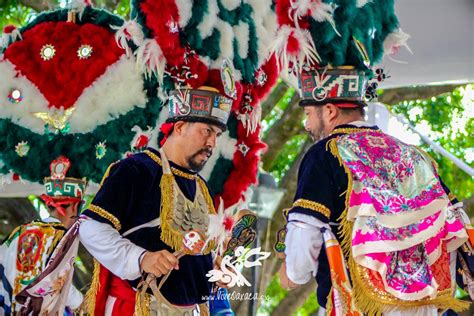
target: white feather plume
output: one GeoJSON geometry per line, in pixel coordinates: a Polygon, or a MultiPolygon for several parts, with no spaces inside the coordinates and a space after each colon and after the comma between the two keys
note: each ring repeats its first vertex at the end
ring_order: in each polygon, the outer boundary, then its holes
{"type": "Polygon", "coordinates": [[[262,111],[260,105],[254,107],[252,111],[249,113],[239,113],[237,117],[242,123],[243,127],[247,130],[247,135],[255,133],[260,123],[262,111]]]}
{"type": "Polygon", "coordinates": [[[233,207],[228,208],[224,210],[224,203],[221,197],[219,207],[216,213],[209,215],[209,225],[206,234],[207,237],[206,242],[203,248],[205,249],[210,241],[214,240],[216,243],[216,250],[218,255],[223,254],[225,245],[227,238],[231,236],[232,230],[228,231],[225,229],[224,222],[227,218],[233,218],[233,207]]]}
{"type": "Polygon", "coordinates": [[[359,8],[363,7],[365,5],[370,2],[372,2],[372,0],[357,0],[356,7],[359,8]]]}
{"type": "Polygon", "coordinates": [[[410,37],[410,35],[404,32],[400,28],[388,35],[384,41],[383,45],[384,49],[384,55],[387,55],[389,59],[395,62],[405,64],[408,62],[396,59],[393,57],[398,51],[400,47],[405,47],[412,55],[413,53],[409,46],[408,46],[407,42],[410,37]]]}
{"type": "Polygon", "coordinates": [[[120,27],[112,25],[110,27],[116,31],[115,35],[115,39],[117,43],[117,45],[126,51],[127,56],[131,56],[133,50],[129,46],[128,41],[131,39],[136,46],[141,46],[144,41],[144,34],[139,24],[135,20],[131,20],[126,22],[120,27]]]}
{"type": "Polygon", "coordinates": [[[299,28],[298,21],[303,17],[309,15],[318,22],[329,22],[337,34],[340,36],[340,33],[337,31],[333,15],[335,7],[331,4],[325,3],[320,0],[297,0],[291,2],[291,7],[293,10],[293,20],[297,28],[299,28]]]}
{"type": "Polygon", "coordinates": [[[22,38],[20,31],[16,28],[9,33],[3,33],[1,38],[0,39],[0,48],[5,48],[12,43],[18,40],[21,40],[22,38]]]}
{"type": "Polygon", "coordinates": [[[384,53],[387,55],[395,55],[400,47],[405,47],[409,52],[413,54],[407,43],[407,42],[410,37],[410,35],[404,32],[400,29],[397,29],[397,30],[389,34],[385,39],[383,45],[384,49],[384,53]]]}
{"type": "Polygon", "coordinates": [[[301,67],[304,63],[313,64],[320,62],[320,57],[317,52],[314,42],[309,31],[303,29],[293,28],[284,24],[279,30],[277,37],[271,47],[271,52],[279,56],[279,61],[277,64],[279,68],[284,74],[288,74],[291,64],[295,67],[301,67]],[[288,47],[287,47],[290,36],[293,36],[297,41],[300,49],[296,55],[288,53],[288,47]]]}
{"type": "Polygon", "coordinates": [[[164,83],[163,82],[163,78],[165,71],[166,63],[166,59],[164,55],[162,50],[156,40],[152,39],[146,39],[139,47],[137,51],[137,64],[141,71],[142,71],[149,77],[156,75],[160,84],[164,83]]]}
{"type": "Polygon", "coordinates": [[[83,14],[86,7],[91,6],[90,0],[70,0],[68,7],[71,11],[74,11],[78,13],[79,19],[82,19],[83,14]]]}

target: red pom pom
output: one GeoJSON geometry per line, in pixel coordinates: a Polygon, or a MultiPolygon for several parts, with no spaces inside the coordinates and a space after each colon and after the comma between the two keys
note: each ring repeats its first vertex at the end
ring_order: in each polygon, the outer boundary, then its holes
{"type": "Polygon", "coordinates": [[[19,181],[20,179],[20,178],[19,174],[15,173],[13,173],[12,177],[13,181],[19,181]]]}
{"type": "Polygon", "coordinates": [[[140,135],[137,140],[134,147],[136,148],[134,149],[141,149],[147,146],[149,141],[149,137],[145,135],[140,135]]]}
{"type": "Polygon", "coordinates": [[[287,46],[287,50],[289,54],[298,54],[298,53],[300,49],[300,44],[298,40],[295,36],[294,33],[291,33],[288,39],[287,46]]]}
{"type": "Polygon", "coordinates": [[[230,231],[232,230],[234,225],[234,221],[233,217],[228,216],[230,217],[225,217],[223,223],[224,227],[226,231],[230,231]]]}
{"type": "Polygon", "coordinates": [[[17,29],[16,26],[12,25],[6,25],[3,29],[3,33],[8,34],[12,33],[13,31],[17,29]]]}
{"type": "Polygon", "coordinates": [[[166,141],[167,138],[171,132],[174,126],[174,123],[165,123],[161,125],[160,130],[164,135],[163,139],[161,140],[160,145],[162,147],[166,141]]]}

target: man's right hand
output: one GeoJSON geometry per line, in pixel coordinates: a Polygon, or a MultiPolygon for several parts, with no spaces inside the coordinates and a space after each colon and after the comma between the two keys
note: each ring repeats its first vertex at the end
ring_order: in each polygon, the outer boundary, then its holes
{"type": "Polygon", "coordinates": [[[166,250],[160,250],[162,251],[150,252],[146,252],[143,257],[140,264],[141,270],[147,273],[150,273],[158,277],[165,275],[173,269],[179,270],[178,260],[173,254],[166,250]]]}

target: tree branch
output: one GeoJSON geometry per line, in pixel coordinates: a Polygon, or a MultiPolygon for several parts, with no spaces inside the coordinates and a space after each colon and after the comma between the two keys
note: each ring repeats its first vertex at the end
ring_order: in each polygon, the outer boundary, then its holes
{"type": "Polygon", "coordinates": [[[387,104],[394,105],[400,103],[404,101],[409,101],[419,99],[425,99],[440,95],[441,94],[453,91],[456,88],[464,85],[460,84],[450,84],[446,85],[433,85],[425,86],[407,87],[391,89],[384,90],[382,94],[378,97],[378,101],[387,104]]]}
{"type": "Polygon", "coordinates": [[[38,12],[44,11],[51,10],[57,6],[57,2],[53,0],[19,0],[19,3],[25,6],[33,9],[38,12]]]}
{"type": "Polygon", "coordinates": [[[304,113],[301,107],[298,106],[298,101],[299,97],[296,93],[292,98],[289,105],[288,105],[280,119],[272,126],[265,136],[263,140],[269,147],[262,158],[263,166],[263,170],[270,170],[279,151],[284,147],[286,142],[292,137],[302,132],[303,128],[302,122],[304,113]]]}
{"type": "Polygon", "coordinates": [[[281,81],[274,87],[269,95],[265,99],[261,104],[262,114],[262,118],[264,118],[270,113],[273,108],[284,95],[289,87],[282,81],[281,81]]]}

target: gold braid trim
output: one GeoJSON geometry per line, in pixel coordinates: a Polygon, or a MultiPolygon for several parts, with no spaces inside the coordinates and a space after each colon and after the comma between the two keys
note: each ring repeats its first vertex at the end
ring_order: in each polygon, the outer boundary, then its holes
{"type": "Polygon", "coordinates": [[[432,299],[427,298],[414,301],[408,301],[399,299],[388,293],[375,288],[371,285],[369,276],[365,268],[359,265],[351,258],[349,266],[354,286],[353,296],[358,307],[365,313],[371,315],[381,315],[385,312],[395,309],[407,310],[422,306],[433,305],[440,309],[451,309],[458,312],[468,309],[470,305],[470,302],[458,300],[454,298],[452,289],[448,289],[438,292],[436,298],[432,299]]]}
{"type": "Polygon", "coordinates": [[[22,225],[18,226],[12,231],[8,237],[5,242],[5,243],[8,247],[12,241],[17,233],[18,234],[19,234],[19,230],[23,227],[21,226],[22,225]]]}
{"type": "Polygon", "coordinates": [[[91,316],[94,316],[95,310],[96,301],[96,297],[100,288],[99,276],[100,270],[100,265],[98,261],[94,258],[93,260],[93,264],[94,268],[90,287],[85,296],[82,309],[83,310],[88,314],[91,316]]]}
{"type": "MultiPolygon", "coordinates": [[[[172,173],[178,176],[188,179],[193,180],[199,177],[196,176],[198,175],[190,174],[186,173],[174,167],[170,166],[171,168],[172,173]]],[[[144,153],[146,154],[159,165],[162,166],[162,163],[161,158],[152,152],[148,150],[145,150],[144,153]]]]}
{"type": "MultiPolygon", "coordinates": [[[[97,294],[100,288],[99,274],[100,272],[100,263],[93,257],[93,272],[90,286],[88,290],[85,295],[81,310],[91,316],[94,316],[95,311],[96,299],[97,294]]],[[[119,221],[116,217],[99,207],[95,205],[91,204],[88,209],[97,214],[103,217],[111,222],[117,230],[120,230],[121,226],[119,221]]],[[[112,168],[117,162],[114,162],[109,165],[100,183],[99,188],[103,185],[104,182],[108,177],[112,168]]]]}
{"type": "Polygon", "coordinates": [[[337,158],[341,166],[343,166],[348,178],[348,188],[346,192],[346,198],[345,209],[338,220],[341,222],[338,234],[342,237],[341,247],[346,258],[348,258],[348,264],[353,286],[353,297],[356,307],[365,314],[372,315],[382,315],[383,313],[395,308],[400,309],[410,309],[421,306],[433,305],[441,309],[445,309],[450,308],[455,311],[461,311],[469,308],[471,302],[466,302],[455,299],[452,295],[452,290],[448,289],[438,293],[438,297],[434,299],[425,299],[413,301],[409,301],[401,300],[386,292],[375,289],[372,287],[364,268],[357,264],[354,260],[352,254],[352,240],[353,222],[347,220],[347,214],[349,206],[349,201],[353,187],[353,180],[352,174],[348,167],[344,164],[339,152],[337,145],[337,137],[328,142],[328,146],[333,156],[337,158]]]}
{"type": "Polygon", "coordinates": [[[204,197],[208,206],[209,212],[209,214],[216,214],[216,210],[215,210],[213,201],[208,189],[204,181],[199,177],[198,178],[198,183],[200,187],[201,191],[204,195],[204,197]]]}
{"type": "Polygon", "coordinates": [[[376,130],[368,128],[360,127],[362,128],[353,127],[355,128],[349,127],[347,128],[337,128],[332,131],[329,136],[336,134],[348,134],[361,132],[372,131],[376,132],[380,132],[380,130],[376,130]]]}
{"type": "Polygon", "coordinates": [[[310,200],[304,199],[299,199],[293,203],[293,207],[301,207],[314,211],[323,215],[327,218],[329,219],[330,217],[331,212],[329,208],[328,208],[322,204],[310,200]]]}
{"type": "Polygon", "coordinates": [[[100,183],[99,187],[101,187],[108,176],[109,176],[111,168],[118,162],[113,162],[115,163],[111,163],[107,169],[100,183]]]}
{"type": "Polygon", "coordinates": [[[121,224],[119,220],[113,215],[97,205],[91,204],[88,209],[93,212],[107,220],[112,223],[115,228],[119,231],[121,228],[121,224]]]}

